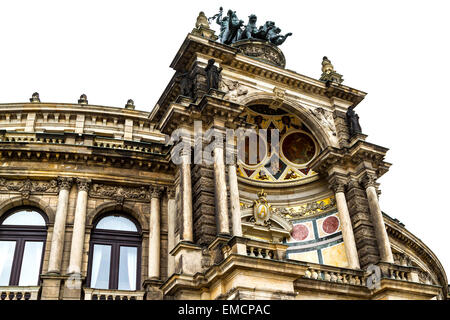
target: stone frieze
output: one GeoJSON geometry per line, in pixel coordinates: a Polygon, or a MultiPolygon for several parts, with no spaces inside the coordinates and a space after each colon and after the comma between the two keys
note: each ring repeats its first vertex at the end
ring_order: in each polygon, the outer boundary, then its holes
{"type": "Polygon", "coordinates": [[[143,186],[139,187],[114,186],[102,184],[93,184],[89,191],[89,197],[105,198],[109,198],[115,200],[118,204],[123,204],[125,200],[144,201],[150,201],[150,194],[148,188],[143,186]]]}
{"type": "Polygon", "coordinates": [[[58,193],[58,183],[56,179],[48,181],[33,181],[29,179],[23,180],[11,180],[3,178],[0,178],[0,190],[9,191],[20,192],[23,198],[28,199],[31,193],[58,193]]]}
{"type": "Polygon", "coordinates": [[[336,207],[335,197],[330,197],[323,200],[310,202],[302,205],[290,207],[279,208],[273,207],[272,210],[278,214],[288,219],[292,219],[304,217],[319,214],[323,212],[328,211],[336,207]]]}

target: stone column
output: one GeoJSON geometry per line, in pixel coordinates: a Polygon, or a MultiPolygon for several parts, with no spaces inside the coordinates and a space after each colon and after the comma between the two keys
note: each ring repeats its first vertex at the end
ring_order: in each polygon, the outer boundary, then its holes
{"type": "Polygon", "coordinates": [[[373,223],[381,260],[383,262],[394,263],[392,252],[389,239],[386,230],[381,210],[379,205],[377,192],[375,187],[376,185],[375,178],[371,175],[367,175],[363,178],[362,182],[366,191],[372,223],[373,223]]]}
{"type": "Polygon", "coordinates": [[[151,194],[150,217],[150,225],[149,248],[149,271],[148,269],[149,278],[159,279],[160,275],[160,199],[162,192],[162,187],[155,186],[151,188],[151,194]]]}
{"type": "Polygon", "coordinates": [[[61,264],[64,241],[64,238],[66,223],[67,212],[69,199],[69,194],[72,184],[72,178],[67,178],[59,177],[58,179],[59,191],[58,200],[52,236],[52,239],[50,252],[48,268],[48,273],[53,273],[60,274],[61,270],[61,264]]]}
{"type": "Polygon", "coordinates": [[[175,188],[168,188],[167,192],[168,196],[168,278],[175,272],[175,262],[174,257],[170,253],[175,245],[175,235],[176,213],[175,188]]]}
{"type": "Polygon", "coordinates": [[[85,232],[85,228],[87,208],[88,193],[89,187],[90,182],[85,179],[81,179],[77,178],[78,192],[76,204],[75,215],[73,229],[71,248],[68,272],[70,274],[81,274],[81,268],[84,245],[85,232]]]}
{"type": "Polygon", "coordinates": [[[191,159],[190,152],[181,154],[182,162],[180,166],[181,192],[182,211],[183,217],[182,229],[181,240],[186,241],[193,242],[193,218],[192,195],[191,172],[191,159]]]}
{"type": "Polygon", "coordinates": [[[348,260],[349,268],[356,269],[360,269],[360,266],[357,249],[351,220],[344,191],[345,191],[345,185],[343,181],[335,179],[330,180],[331,186],[335,193],[335,198],[341,225],[342,232],[346,254],[348,260]]]}
{"type": "Polygon", "coordinates": [[[236,163],[228,164],[228,172],[230,192],[230,202],[232,221],[232,236],[242,236],[241,214],[240,209],[240,202],[238,184],[236,168],[236,163]]]}
{"type": "Polygon", "coordinates": [[[215,192],[216,210],[218,226],[218,234],[230,234],[229,223],[228,209],[227,200],[227,190],[225,172],[224,155],[223,146],[218,143],[216,143],[214,150],[214,170],[215,192]]]}

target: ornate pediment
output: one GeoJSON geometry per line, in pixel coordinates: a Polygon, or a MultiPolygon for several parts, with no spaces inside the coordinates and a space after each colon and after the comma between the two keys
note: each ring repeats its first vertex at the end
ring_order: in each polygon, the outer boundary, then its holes
{"type": "Polygon", "coordinates": [[[267,200],[267,194],[262,190],[257,193],[258,199],[254,200],[252,204],[241,204],[241,211],[243,232],[246,237],[261,240],[265,240],[269,242],[279,243],[282,242],[283,238],[289,237],[292,227],[292,223],[274,211],[272,205],[267,200]]]}

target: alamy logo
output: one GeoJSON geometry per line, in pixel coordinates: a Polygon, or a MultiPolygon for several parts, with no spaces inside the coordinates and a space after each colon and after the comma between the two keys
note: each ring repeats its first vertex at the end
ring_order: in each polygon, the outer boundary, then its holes
{"type": "MultiPolygon", "coordinates": [[[[250,129],[244,128],[219,130],[213,128],[203,132],[202,121],[194,121],[194,135],[188,130],[180,128],[173,131],[172,135],[166,140],[166,145],[174,145],[171,151],[171,159],[173,163],[177,165],[186,164],[191,164],[192,159],[194,164],[213,164],[218,161],[222,161],[224,154],[226,164],[236,164],[236,162],[244,162],[250,165],[255,165],[259,163],[266,153],[266,146],[270,151],[270,155],[279,154],[279,149],[280,133],[278,129],[250,129]],[[192,158],[192,149],[194,153],[192,158]]],[[[279,158],[274,155],[271,159],[269,168],[270,172],[276,173],[279,169],[279,158]]]]}
{"type": "Polygon", "coordinates": [[[371,290],[380,288],[381,276],[381,271],[380,267],[372,264],[370,265],[369,265],[366,271],[366,284],[367,288],[371,290]]]}

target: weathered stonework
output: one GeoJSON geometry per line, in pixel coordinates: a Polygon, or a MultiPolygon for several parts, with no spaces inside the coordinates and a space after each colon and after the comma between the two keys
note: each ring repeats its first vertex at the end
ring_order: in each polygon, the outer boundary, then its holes
{"type": "Polygon", "coordinates": [[[0,286],[0,294],[11,298],[42,299],[281,299],[448,299],[448,282],[444,269],[433,252],[398,221],[381,212],[378,201],[379,187],[377,179],[387,172],[391,164],[384,161],[387,149],[366,141],[367,136],[361,133],[350,135],[346,117],[347,109],[356,107],[366,96],[364,92],[343,85],[341,81],[316,80],[286,69],[284,56],[279,49],[266,43],[247,41],[228,46],[219,43],[204,14],[200,14],[194,29],[186,38],[170,65],[176,72],[151,112],[138,111],[131,100],[122,108],[89,105],[85,95],[75,104],[42,102],[36,92],[28,103],[0,104],[0,241],[6,230],[1,224],[7,215],[20,208],[33,208],[46,217],[46,239],[39,282],[27,288],[14,285],[0,286]],[[182,161],[176,164],[171,160],[174,144],[166,143],[174,130],[183,129],[182,141],[186,144],[194,140],[194,120],[202,121],[202,131],[212,128],[223,133],[227,129],[258,127],[261,123],[283,130],[284,139],[295,132],[312,143],[296,142],[296,149],[308,145],[315,151],[306,163],[293,163],[300,157],[288,159],[282,150],[280,157],[292,171],[275,179],[261,175],[262,165],[256,165],[246,177],[238,165],[225,162],[227,149],[216,142],[212,145],[214,164],[188,162],[200,158],[189,149],[180,153],[182,161]],[[91,286],[93,245],[98,221],[109,215],[121,216],[135,223],[139,261],[136,265],[140,281],[134,290],[98,289],[91,286]],[[205,69],[211,58],[221,71],[218,88],[208,88],[205,69]],[[279,115],[276,121],[268,116],[279,115]]]}

